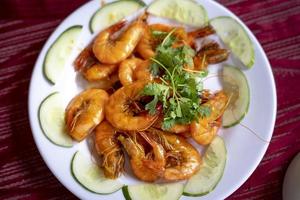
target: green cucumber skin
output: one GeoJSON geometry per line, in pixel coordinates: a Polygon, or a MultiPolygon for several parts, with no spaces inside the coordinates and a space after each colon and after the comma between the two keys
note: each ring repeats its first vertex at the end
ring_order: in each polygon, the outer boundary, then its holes
{"type": "Polygon", "coordinates": [[[126,200],[132,200],[130,197],[128,190],[128,186],[127,185],[123,187],[122,186],[122,191],[123,195],[126,200]]]}
{"type": "Polygon", "coordinates": [[[92,27],[92,22],[94,19],[94,18],[99,11],[103,8],[113,4],[118,3],[122,1],[135,2],[139,4],[143,7],[147,6],[146,5],[142,0],[119,0],[112,2],[104,5],[100,8],[96,10],[94,14],[92,16],[89,22],[89,29],[91,34],[95,33],[94,32],[94,31],[92,27]]]}
{"type": "Polygon", "coordinates": [[[50,94],[45,98],[44,99],[40,104],[38,110],[38,119],[40,127],[43,133],[48,140],[53,144],[60,147],[68,148],[72,148],[72,146],[69,146],[58,144],[51,140],[47,135],[42,126],[41,120],[40,117],[40,110],[43,103],[50,97],[54,95],[60,93],[58,92],[54,92],[50,94]]]}
{"type": "Polygon", "coordinates": [[[183,196],[197,197],[203,196],[208,194],[209,193],[210,193],[210,191],[208,192],[201,193],[199,194],[192,194],[184,192],[183,191],[183,196]]]}
{"type": "Polygon", "coordinates": [[[230,128],[237,125],[243,120],[246,115],[248,111],[249,103],[248,104],[248,105],[246,113],[243,114],[240,118],[241,119],[239,119],[235,122],[234,122],[231,124],[224,126],[226,125],[221,126],[224,128],[230,128]]]}
{"type": "MultiPolygon", "coordinates": [[[[209,24],[209,22],[208,18],[209,20],[207,10],[200,4],[193,0],[185,0],[188,1],[198,4],[196,5],[199,6],[202,10],[205,15],[205,22],[204,26],[209,24]]],[[[149,4],[148,7],[152,5],[151,4],[157,3],[155,2],[159,0],[155,0],[149,4]]],[[[168,18],[172,20],[174,19],[168,18]]],[[[148,8],[147,9],[148,11],[148,8]]]]}
{"type": "MultiPolygon", "coordinates": [[[[128,191],[128,186],[127,185],[123,187],[122,188],[122,192],[125,199],[126,200],[132,200],[128,191]]],[[[179,198],[176,200],[178,200],[182,197],[180,195],[179,198]]],[[[182,187],[182,191],[183,193],[183,189],[182,187]]]]}
{"type": "MultiPolygon", "coordinates": [[[[226,125],[222,125],[223,128],[229,128],[234,126],[240,123],[244,118],[248,112],[249,111],[250,103],[250,88],[248,82],[247,83],[247,90],[249,98],[247,106],[245,111],[243,115],[236,121],[231,124],[224,126],[226,125]]],[[[235,68],[235,67],[230,65],[226,65],[226,67],[228,67],[235,68]]],[[[245,76],[243,73],[242,72],[242,76],[245,76]]],[[[239,73],[241,73],[240,70],[239,73]]],[[[246,76],[245,78],[247,80],[246,76]]]]}
{"type": "MultiPolygon", "coordinates": [[[[224,174],[225,169],[224,171],[223,169],[223,171],[221,175],[217,181],[216,183],[211,190],[203,193],[197,194],[192,194],[184,192],[183,193],[184,196],[188,196],[195,197],[203,196],[208,194],[214,190],[222,178],[224,174]]],[[[224,169],[225,168],[225,167],[227,163],[227,158],[224,165],[224,169]]],[[[226,152],[226,158],[227,156],[227,150],[226,152]]]]}
{"type": "MultiPolygon", "coordinates": [[[[224,174],[226,165],[227,163],[227,159],[226,159],[225,158],[224,168],[222,172],[222,173],[219,178],[216,182],[216,183],[212,188],[211,190],[203,193],[196,194],[192,194],[184,192],[183,193],[184,196],[188,196],[195,197],[203,196],[208,194],[214,190],[222,178],[224,174]]],[[[225,157],[227,158],[227,149],[225,147],[225,157]]]]}
{"type": "Polygon", "coordinates": [[[72,157],[70,164],[71,162],[70,167],[71,174],[76,181],[77,183],[90,192],[95,193],[95,192],[90,190],[87,188],[77,179],[75,174],[74,173],[73,167],[74,165],[74,160],[76,156],[79,152],[80,151],[76,151],[72,157]]]}
{"type": "Polygon", "coordinates": [[[216,19],[223,19],[225,18],[234,20],[237,24],[239,24],[243,31],[247,36],[247,37],[250,42],[251,50],[252,48],[251,54],[251,56],[252,54],[251,59],[249,63],[245,65],[248,69],[252,68],[253,64],[254,66],[255,60],[255,55],[253,43],[245,29],[237,20],[229,16],[218,16],[220,17],[216,17],[210,20],[209,22],[210,22],[216,19]]]}
{"type": "MultiPolygon", "coordinates": [[[[94,32],[92,28],[92,22],[95,16],[100,10],[101,8],[99,10],[98,8],[92,16],[89,22],[89,30],[92,35],[94,32]]],[[[102,9],[104,7],[103,5],[102,9]]]]}
{"type": "Polygon", "coordinates": [[[76,151],[73,156],[71,160],[71,163],[70,168],[71,174],[78,184],[82,186],[83,188],[92,193],[97,194],[104,195],[108,195],[116,192],[120,190],[120,189],[117,190],[113,192],[109,193],[101,193],[95,192],[91,190],[85,186],[77,179],[75,173],[74,175],[73,164],[75,157],[79,152],[80,151],[76,151]]]}
{"type": "MultiPolygon", "coordinates": [[[[125,0],[126,1],[133,1],[139,3],[141,6],[145,7],[146,5],[144,1],[140,0],[125,0]]],[[[123,0],[123,1],[124,1],[124,0],[123,0]]]]}
{"type": "Polygon", "coordinates": [[[45,70],[46,66],[45,65],[47,58],[49,54],[49,52],[52,48],[55,43],[60,39],[63,34],[70,30],[74,28],[75,29],[81,29],[84,27],[81,25],[75,25],[73,26],[72,26],[63,31],[55,40],[50,46],[47,51],[45,55],[45,57],[43,63],[43,75],[45,79],[46,79],[49,84],[54,85],[55,85],[55,82],[48,77],[45,70]]]}

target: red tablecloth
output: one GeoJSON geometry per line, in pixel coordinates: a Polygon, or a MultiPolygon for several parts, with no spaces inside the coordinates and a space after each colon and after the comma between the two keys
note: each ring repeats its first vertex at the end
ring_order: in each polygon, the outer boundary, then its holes
{"type": "MultiPolygon", "coordinates": [[[[61,185],[51,173],[43,161],[34,143],[27,115],[27,100],[30,77],[36,59],[44,43],[56,26],[70,13],[85,2],[85,0],[0,0],[0,7],[0,199],[73,199],[77,198],[61,185]]],[[[272,140],[267,152],[259,166],[245,184],[227,199],[281,199],[281,191],[284,174],[290,161],[300,149],[300,51],[300,0],[220,0],[220,2],[240,17],[249,27],[260,41],[270,60],[276,81],[278,100],[278,112],[275,130],[272,140]]]]}

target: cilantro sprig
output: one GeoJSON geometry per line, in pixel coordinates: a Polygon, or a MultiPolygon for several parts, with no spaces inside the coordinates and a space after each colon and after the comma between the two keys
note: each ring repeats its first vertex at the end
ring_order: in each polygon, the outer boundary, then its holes
{"type": "Polygon", "coordinates": [[[208,72],[193,73],[183,70],[187,67],[193,67],[193,58],[195,55],[195,51],[187,45],[182,45],[174,48],[173,45],[176,41],[176,37],[172,36],[175,30],[174,28],[170,33],[159,33],[160,36],[165,34],[165,37],[161,43],[156,49],[156,53],[154,58],[152,58],[151,71],[154,76],[160,76],[161,83],[150,83],[145,86],[142,95],[153,96],[153,100],[144,107],[149,111],[150,114],[156,114],[157,103],[161,103],[163,107],[164,118],[163,125],[163,129],[170,129],[175,124],[187,124],[200,117],[206,116],[210,114],[210,109],[200,105],[201,101],[199,96],[203,88],[201,79],[206,76],[208,72]]]}

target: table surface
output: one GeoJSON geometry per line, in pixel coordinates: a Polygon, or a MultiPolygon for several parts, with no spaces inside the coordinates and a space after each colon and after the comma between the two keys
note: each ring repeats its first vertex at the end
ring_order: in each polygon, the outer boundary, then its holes
{"type": "MultiPolygon", "coordinates": [[[[34,142],[29,124],[27,111],[29,81],[35,61],[43,45],[56,26],[69,14],[85,2],[85,0],[1,0],[0,5],[0,130],[0,199],[76,199],[52,174],[43,161],[34,142]]],[[[231,10],[245,22],[261,43],[271,63],[276,82],[278,99],[278,110],[275,128],[271,143],[262,161],[250,178],[236,191],[227,199],[281,199],[282,184],[284,175],[288,165],[293,157],[300,151],[300,84],[300,36],[300,0],[220,0],[219,2],[231,10]]]]}

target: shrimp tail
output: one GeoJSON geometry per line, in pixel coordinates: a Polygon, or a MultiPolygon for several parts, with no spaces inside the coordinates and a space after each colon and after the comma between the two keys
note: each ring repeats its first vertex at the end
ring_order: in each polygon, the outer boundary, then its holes
{"type": "Polygon", "coordinates": [[[188,33],[189,36],[193,38],[202,38],[215,33],[215,31],[211,25],[207,25],[209,26],[206,26],[202,28],[196,30],[188,33]]]}
{"type": "Polygon", "coordinates": [[[123,20],[119,21],[119,22],[115,24],[110,26],[107,30],[109,33],[114,33],[118,31],[126,25],[127,21],[126,20],[123,20]]]}
{"type": "Polygon", "coordinates": [[[161,164],[154,162],[151,160],[146,159],[142,161],[144,166],[145,166],[151,170],[154,174],[158,176],[162,176],[164,171],[164,167],[162,168],[161,164]]]}
{"type": "Polygon", "coordinates": [[[144,12],[143,14],[138,17],[138,21],[146,22],[147,18],[148,18],[149,14],[148,12],[144,12]]]}
{"type": "Polygon", "coordinates": [[[74,62],[74,65],[75,71],[80,71],[93,65],[96,63],[97,63],[97,61],[92,51],[92,47],[90,46],[89,46],[82,50],[82,51],[78,56],[74,62]]]}

